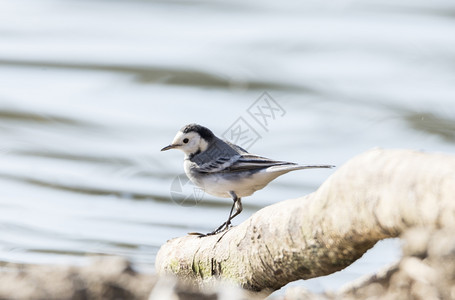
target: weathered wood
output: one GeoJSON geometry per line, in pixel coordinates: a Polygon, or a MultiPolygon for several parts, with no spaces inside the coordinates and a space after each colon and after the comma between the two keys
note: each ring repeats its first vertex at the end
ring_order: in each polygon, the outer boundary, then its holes
{"type": "Polygon", "coordinates": [[[234,282],[251,291],[271,292],[292,281],[326,275],[345,268],[360,257],[379,240],[397,236],[406,229],[415,226],[440,227],[455,225],[455,156],[440,154],[432,154],[407,150],[392,150],[374,149],[352,159],[330,176],[317,191],[301,198],[279,202],[260,210],[243,223],[222,234],[206,237],[188,236],[172,239],[160,248],[156,261],[156,271],[161,274],[171,273],[184,280],[203,286],[210,285],[220,278],[234,282]]]}

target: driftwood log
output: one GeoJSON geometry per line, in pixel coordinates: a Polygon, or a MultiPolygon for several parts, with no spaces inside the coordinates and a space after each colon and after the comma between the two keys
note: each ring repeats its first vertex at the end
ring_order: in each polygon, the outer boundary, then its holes
{"type": "Polygon", "coordinates": [[[179,278],[203,287],[210,285],[219,279],[231,281],[252,292],[269,293],[293,281],[326,275],[345,268],[359,258],[378,241],[385,238],[396,237],[411,227],[422,226],[429,228],[438,228],[455,225],[455,156],[443,154],[433,154],[415,151],[374,149],[351,159],[324,182],[316,192],[300,198],[279,202],[260,210],[243,223],[223,233],[207,237],[188,236],[172,239],[160,248],[156,261],[156,269],[159,274],[174,274],[179,278]]]}

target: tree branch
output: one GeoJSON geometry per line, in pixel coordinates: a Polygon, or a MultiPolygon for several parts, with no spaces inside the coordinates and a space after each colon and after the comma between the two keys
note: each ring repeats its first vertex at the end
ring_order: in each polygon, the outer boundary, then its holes
{"type": "Polygon", "coordinates": [[[440,154],[431,154],[415,151],[374,149],[352,159],[330,176],[317,191],[301,198],[279,202],[260,210],[243,223],[222,234],[206,237],[188,236],[172,239],[160,248],[156,261],[157,273],[171,273],[184,280],[203,286],[209,285],[219,278],[232,281],[251,291],[268,293],[279,288],[292,281],[326,275],[345,268],[359,258],[378,241],[385,238],[396,237],[406,229],[418,225],[437,227],[455,224],[455,156],[440,154]]]}

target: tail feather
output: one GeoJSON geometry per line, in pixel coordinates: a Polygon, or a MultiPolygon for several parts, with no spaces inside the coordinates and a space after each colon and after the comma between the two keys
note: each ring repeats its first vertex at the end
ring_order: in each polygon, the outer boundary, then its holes
{"type": "Polygon", "coordinates": [[[332,168],[336,166],[332,165],[304,165],[290,164],[288,165],[280,165],[268,167],[266,170],[266,172],[287,172],[297,170],[305,169],[322,168],[332,168]]]}

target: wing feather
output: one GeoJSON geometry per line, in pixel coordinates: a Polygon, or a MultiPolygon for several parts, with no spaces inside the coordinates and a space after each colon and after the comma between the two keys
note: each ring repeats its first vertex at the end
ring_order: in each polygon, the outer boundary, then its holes
{"type": "Polygon", "coordinates": [[[333,167],[324,165],[318,166],[301,166],[295,163],[290,162],[273,160],[268,158],[249,153],[241,147],[218,139],[211,147],[204,152],[197,155],[190,160],[194,163],[192,170],[201,173],[230,172],[235,172],[250,171],[255,172],[265,170],[272,172],[290,171],[289,170],[308,168],[320,168],[333,167]]]}
{"type": "Polygon", "coordinates": [[[247,171],[259,171],[270,167],[277,166],[286,166],[297,165],[297,164],[289,162],[282,161],[278,161],[274,160],[248,153],[248,154],[243,155],[229,167],[224,171],[234,172],[247,171]]]}

